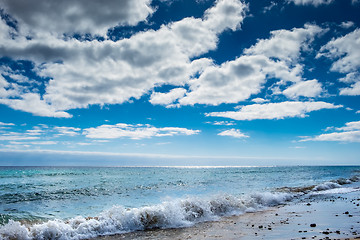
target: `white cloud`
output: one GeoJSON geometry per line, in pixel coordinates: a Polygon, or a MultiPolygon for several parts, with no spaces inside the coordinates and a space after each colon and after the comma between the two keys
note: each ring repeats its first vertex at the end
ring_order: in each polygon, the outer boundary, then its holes
{"type": "Polygon", "coordinates": [[[244,56],[232,61],[226,62],[219,66],[211,66],[205,69],[198,79],[190,80],[190,90],[185,97],[178,100],[181,105],[208,104],[213,105],[218,105],[222,103],[236,103],[247,99],[253,94],[259,93],[262,85],[265,81],[266,75],[261,70],[263,66],[271,64],[266,58],[259,56],[244,56]]]}
{"type": "Polygon", "coordinates": [[[307,139],[302,140],[304,141],[328,141],[347,142],[360,142],[360,131],[351,131],[347,132],[337,132],[326,134],[322,134],[313,138],[307,139]]]}
{"type": "Polygon", "coordinates": [[[271,11],[274,7],[278,5],[279,4],[273,1],[271,1],[270,4],[271,5],[269,5],[265,7],[264,6],[263,13],[265,13],[271,11]]]}
{"type": "Polygon", "coordinates": [[[347,83],[353,83],[347,88],[340,89],[340,95],[360,95],[360,71],[359,73],[360,65],[360,51],[357,49],[360,49],[360,29],[355,29],[355,30],[342,37],[337,38],[332,40],[322,47],[317,57],[325,56],[334,61],[331,67],[331,71],[339,72],[346,74],[345,77],[339,79],[339,81],[347,83]]]}
{"type": "Polygon", "coordinates": [[[358,72],[351,72],[347,74],[346,75],[346,76],[342,78],[339,79],[339,81],[346,83],[357,83],[355,82],[360,81],[360,73],[358,72]]]}
{"type": "Polygon", "coordinates": [[[118,123],[114,125],[102,125],[95,128],[90,128],[84,129],[83,133],[87,138],[102,139],[128,138],[133,139],[141,139],[155,137],[160,137],[180,135],[192,135],[197,134],[201,131],[197,130],[193,130],[184,128],[172,127],[157,128],[150,125],[144,124],[131,125],[131,124],[118,123]]]}
{"type": "Polygon", "coordinates": [[[331,70],[343,73],[348,73],[356,71],[360,68],[360,51],[356,50],[360,48],[360,40],[359,42],[360,34],[360,29],[355,29],[354,31],[342,37],[337,38],[332,40],[322,47],[317,57],[325,56],[331,59],[337,59],[332,65],[331,70]]]}
{"type": "Polygon", "coordinates": [[[20,134],[21,133],[13,132],[9,132],[11,133],[1,134],[0,137],[0,141],[11,141],[28,140],[34,140],[41,139],[38,137],[28,136],[20,134]]]}
{"type": "Polygon", "coordinates": [[[345,131],[360,130],[360,121],[353,121],[355,122],[350,122],[346,123],[344,127],[336,128],[335,129],[339,131],[345,131]]]}
{"type": "Polygon", "coordinates": [[[0,122],[0,126],[14,126],[16,125],[12,123],[8,123],[0,122]]]}
{"type": "Polygon", "coordinates": [[[349,88],[344,88],[340,89],[340,95],[346,95],[355,96],[360,95],[360,78],[358,83],[357,81],[354,85],[353,83],[349,88]]]}
{"type": "Polygon", "coordinates": [[[255,45],[248,49],[244,51],[247,54],[255,55],[260,54],[267,57],[271,58],[275,58],[293,63],[298,61],[300,54],[301,50],[307,50],[309,43],[311,43],[316,35],[324,31],[323,29],[316,25],[305,24],[304,28],[295,28],[290,31],[288,30],[280,30],[272,31],[270,39],[263,39],[258,41],[255,45]]]}
{"type": "Polygon", "coordinates": [[[248,6],[242,2],[237,0],[226,0],[228,1],[216,0],[216,7],[208,9],[205,13],[205,23],[209,28],[214,30],[215,32],[219,33],[227,29],[230,29],[234,31],[240,28],[242,22],[245,16],[245,14],[248,10],[248,6]]]}
{"type": "MultiPolygon", "coordinates": [[[[305,28],[295,28],[291,30],[280,30],[271,32],[270,39],[259,40],[255,45],[245,50],[245,54],[232,61],[225,62],[219,66],[213,65],[206,68],[197,79],[189,80],[190,89],[186,95],[178,100],[180,105],[190,105],[199,104],[218,105],[224,103],[237,103],[248,99],[251,95],[259,93],[268,78],[276,78],[280,79],[279,84],[283,84],[287,82],[299,82],[303,80],[301,76],[303,67],[298,62],[301,50],[306,50],[316,34],[323,32],[323,29],[315,25],[305,25],[305,28]]],[[[313,95],[318,92],[303,91],[303,95],[313,95]]]]}
{"type": "Polygon", "coordinates": [[[155,11],[150,6],[151,0],[96,0],[89,1],[87,0],[79,0],[75,1],[69,0],[56,1],[36,0],[3,0],[1,3],[6,13],[10,14],[18,23],[23,31],[34,34],[38,34],[43,32],[61,35],[64,33],[85,33],[105,35],[108,29],[119,25],[135,25],[139,22],[144,20],[155,11]]]}
{"type": "Polygon", "coordinates": [[[335,0],[288,0],[288,2],[292,2],[296,5],[314,5],[312,6],[326,5],[330,4],[335,0]]]}
{"type": "Polygon", "coordinates": [[[228,126],[237,125],[232,121],[215,121],[213,122],[207,122],[208,124],[217,125],[228,126]]]}
{"type": "Polygon", "coordinates": [[[347,28],[346,29],[354,26],[356,24],[354,22],[350,21],[345,21],[347,22],[343,22],[339,25],[343,28],[347,28]]]}
{"type": "Polygon", "coordinates": [[[342,107],[341,105],[335,105],[330,103],[322,102],[283,102],[279,103],[255,104],[241,107],[238,111],[216,112],[207,113],[206,116],[217,117],[223,117],[232,119],[237,120],[244,120],[267,119],[282,119],[292,117],[299,117],[303,118],[307,116],[306,114],[313,111],[317,111],[323,109],[334,109],[342,107]]]}
{"type": "Polygon", "coordinates": [[[245,133],[243,133],[238,129],[231,129],[223,131],[218,134],[220,136],[228,136],[236,138],[247,138],[250,136],[243,134],[245,133]]]}
{"type": "Polygon", "coordinates": [[[299,96],[310,97],[315,97],[319,96],[322,92],[322,86],[318,81],[314,79],[315,80],[301,81],[296,83],[289,87],[283,91],[283,94],[289,98],[293,99],[297,99],[299,96]]]}
{"type": "MultiPolygon", "coordinates": [[[[157,31],[151,30],[138,33],[129,38],[113,42],[109,40],[99,41],[79,41],[75,39],[63,39],[47,33],[36,35],[29,41],[23,34],[14,39],[9,36],[5,36],[9,30],[0,28],[3,32],[5,37],[0,42],[0,54],[17,59],[24,59],[32,61],[37,65],[35,69],[40,76],[51,79],[45,89],[45,93],[41,97],[38,91],[32,92],[28,89],[14,89],[11,93],[18,99],[10,98],[9,88],[0,88],[0,95],[3,90],[4,92],[0,103],[5,104],[12,108],[33,113],[34,115],[54,117],[72,117],[65,110],[80,108],[84,108],[92,104],[120,104],[133,99],[138,99],[156,87],[164,85],[182,86],[188,82],[194,74],[200,72],[212,62],[207,59],[193,59],[198,56],[216,48],[219,34],[227,29],[238,30],[247,10],[247,5],[238,0],[218,0],[214,6],[205,12],[203,19],[197,18],[188,18],[162,26],[157,31]]],[[[125,1],[130,7],[134,4],[148,3],[146,1],[125,1]]],[[[58,31],[65,31],[68,27],[60,26],[58,31]]],[[[98,25],[95,24],[93,31],[98,31],[98,25]]],[[[86,23],[83,31],[87,29],[86,23]]],[[[50,25],[51,21],[45,24],[50,25]]]]}
{"type": "Polygon", "coordinates": [[[164,105],[168,105],[174,102],[178,99],[184,96],[186,92],[186,90],[182,88],[176,88],[169,91],[171,92],[165,93],[156,92],[152,93],[149,102],[155,105],[157,104],[164,105]]]}
{"type": "Polygon", "coordinates": [[[306,141],[325,141],[346,142],[360,142],[360,121],[356,121],[354,122],[350,122],[346,123],[344,127],[334,128],[336,127],[329,127],[326,129],[330,130],[334,130],[335,132],[324,134],[312,137],[305,137],[299,141],[305,142],[306,141]]]}
{"type": "Polygon", "coordinates": [[[48,117],[67,118],[73,117],[69,113],[62,111],[57,110],[52,106],[41,100],[39,94],[33,93],[27,93],[23,95],[22,94],[21,99],[0,99],[0,104],[4,104],[16,110],[19,110],[31,113],[35,115],[48,117]]]}
{"type": "Polygon", "coordinates": [[[42,135],[44,132],[44,130],[36,128],[33,129],[28,130],[27,129],[25,133],[26,135],[37,136],[42,135]]]}
{"type": "Polygon", "coordinates": [[[23,145],[25,146],[30,144],[31,145],[54,145],[59,143],[55,141],[36,141],[20,142],[16,142],[12,141],[12,142],[9,143],[12,144],[19,145],[23,145]]]}
{"type": "Polygon", "coordinates": [[[269,100],[261,98],[256,98],[251,100],[256,103],[260,103],[269,102],[269,100]]]}
{"type": "Polygon", "coordinates": [[[57,136],[58,135],[75,136],[81,134],[78,132],[82,130],[80,128],[70,127],[57,127],[57,126],[53,128],[54,130],[58,132],[57,136]]]}

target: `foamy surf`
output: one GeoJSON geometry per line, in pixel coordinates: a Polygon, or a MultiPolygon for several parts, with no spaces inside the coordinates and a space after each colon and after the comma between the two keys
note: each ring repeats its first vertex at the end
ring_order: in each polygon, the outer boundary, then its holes
{"type": "Polygon", "coordinates": [[[0,233],[1,239],[65,239],[85,239],[105,235],[109,235],[134,231],[158,228],[174,228],[191,226],[199,222],[218,220],[222,216],[238,215],[248,212],[258,211],[270,206],[276,206],[292,199],[294,195],[287,193],[257,193],[240,198],[228,195],[215,196],[207,199],[195,198],[180,199],[164,202],[158,205],[138,208],[127,209],[121,206],[115,206],[108,210],[101,213],[98,217],[86,218],[80,216],[67,220],[52,220],[44,223],[31,225],[25,224],[11,220],[5,225],[0,228],[0,233]]]}
{"type": "Polygon", "coordinates": [[[78,216],[66,220],[56,219],[34,224],[28,223],[23,223],[11,220],[6,224],[0,227],[0,239],[8,240],[17,239],[62,239],[66,240],[71,239],[86,239],[135,231],[160,228],[164,229],[169,228],[173,228],[188,227],[200,222],[219,220],[221,217],[235,215],[245,214],[251,212],[261,211],[269,207],[281,205],[293,200],[302,198],[304,196],[308,197],[315,194],[336,194],[359,190],[351,186],[345,187],[343,186],[349,184],[359,181],[359,177],[356,176],[348,179],[343,178],[326,182],[313,186],[308,186],[293,188],[279,188],[272,192],[258,192],[236,196],[227,194],[221,194],[204,197],[189,197],[181,199],[170,199],[159,204],[142,207],[126,208],[122,206],[114,206],[107,210],[102,212],[95,217],[88,217],[78,216]]]}

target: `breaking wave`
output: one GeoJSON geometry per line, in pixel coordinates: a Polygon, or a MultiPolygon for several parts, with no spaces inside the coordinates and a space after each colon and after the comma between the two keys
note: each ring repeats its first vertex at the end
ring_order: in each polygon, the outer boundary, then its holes
{"type": "Polygon", "coordinates": [[[268,207],[280,205],[306,194],[319,193],[328,194],[347,192],[345,191],[339,191],[342,185],[352,183],[360,180],[359,176],[349,179],[340,179],[333,181],[327,182],[314,186],[310,186],[299,188],[285,188],[277,189],[277,192],[264,192],[245,195],[239,197],[225,194],[208,197],[190,197],[183,199],[175,199],[167,201],[157,205],[149,206],[138,208],[125,208],[121,206],[115,206],[101,213],[96,217],[84,217],[80,216],[66,220],[50,220],[46,222],[33,224],[10,220],[6,225],[0,226],[0,239],[10,240],[13,239],[57,239],[61,240],[76,239],[87,239],[99,236],[118,234],[134,231],[161,228],[171,228],[188,227],[200,222],[219,220],[222,216],[238,215],[250,212],[254,212],[263,210],[268,207]],[[338,189],[338,191],[328,191],[333,189],[338,189]]]}
{"type": "Polygon", "coordinates": [[[207,199],[195,198],[180,199],[171,201],[164,202],[158,205],[138,208],[127,209],[121,206],[115,206],[108,210],[103,212],[99,216],[85,218],[80,216],[67,220],[51,220],[44,223],[29,225],[11,220],[5,225],[0,228],[0,239],[84,239],[91,238],[103,235],[109,235],[134,231],[159,228],[170,228],[187,227],[199,222],[218,220],[221,216],[237,215],[249,212],[258,211],[267,207],[282,204],[292,199],[292,195],[288,193],[257,193],[242,198],[238,198],[230,195],[219,195],[207,199]]]}

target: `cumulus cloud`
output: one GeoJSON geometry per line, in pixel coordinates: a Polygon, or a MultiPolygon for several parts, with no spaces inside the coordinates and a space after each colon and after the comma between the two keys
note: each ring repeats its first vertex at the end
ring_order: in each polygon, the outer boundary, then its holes
{"type": "Polygon", "coordinates": [[[162,105],[168,105],[174,102],[178,99],[184,96],[186,92],[186,90],[182,88],[176,88],[174,89],[173,89],[167,93],[154,92],[151,96],[149,102],[155,105],[157,104],[162,105]]]}
{"type": "Polygon", "coordinates": [[[4,104],[16,110],[19,110],[27,112],[32,113],[35,115],[49,117],[65,118],[69,118],[73,116],[72,115],[68,113],[63,111],[59,111],[50,105],[49,105],[44,101],[40,99],[40,95],[35,93],[27,93],[21,96],[20,95],[20,99],[0,99],[0,104],[4,104]]]}
{"type": "Polygon", "coordinates": [[[340,95],[344,95],[355,96],[360,95],[360,78],[358,83],[357,81],[356,83],[351,85],[350,87],[346,88],[344,88],[340,89],[340,95]]]}
{"type": "Polygon", "coordinates": [[[243,134],[245,133],[243,133],[238,129],[231,129],[223,131],[217,134],[220,136],[228,136],[236,138],[247,138],[250,136],[243,134]]]}
{"type": "MultiPolygon", "coordinates": [[[[287,82],[299,82],[303,80],[301,75],[303,67],[298,62],[302,50],[308,49],[309,44],[311,43],[316,35],[324,31],[323,29],[315,25],[307,25],[302,28],[295,28],[291,30],[280,30],[271,32],[271,38],[259,40],[255,45],[244,51],[245,54],[232,61],[226,62],[220,65],[212,65],[204,69],[199,78],[189,81],[190,89],[186,95],[178,100],[180,105],[190,105],[199,104],[218,105],[224,103],[235,103],[246,100],[251,96],[260,92],[268,78],[275,78],[280,79],[278,84],[283,84],[287,82]]],[[[304,90],[304,85],[300,94],[312,96],[318,93],[319,87],[317,83],[316,91],[304,90]]],[[[289,95],[295,95],[289,90],[289,95]]],[[[315,83],[313,80],[312,84],[314,87],[315,83]]]]}
{"type": "Polygon", "coordinates": [[[356,24],[354,22],[350,21],[345,21],[347,22],[343,22],[339,25],[343,28],[350,28],[354,26],[356,24]]]}
{"type": "Polygon", "coordinates": [[[261,98],[256,98],[252,99],[252,102],[259,103],[264,103],[269,101],[269,100],[261,98]]]}
{"type": "Polygon", "coordinates": [[[79,0],[75,1],[69,0],[56,1],[36,0],[2,0],[1,5],[7,14],[11,15],[18,23],[20,29],[24,32],[32,34],[46,33],[50,33],[58,35],[76,33],[85,33],[105,35],[108,29],[120,25],[136,25],[138,22],[146,20],[147,17],[155,11],[150,5],[151,0],[94,0],[90,1],[84,0],[79,0]]]}
{"type": "Polygon", "coordinates": [[[311,137],[305,137],[299,141],[305,142],[303,141],[326,141],[347,142],[360,142],[360,121],[356,121],[354,122],[350,122],[346,123],[344,127],[337,128],[331,127],[331,129],[337,130],[331,133],[323,134],[317,136],[311,137]]]}
{"type": "Polygon", "coordinates": [[[339,131],[347,131],[360,130],[360,121],[353,121],[355,122],[350,122],[346,123],[344,127],[336,128],[335,129],[339,131]]]}
{"type": "Polygon", "coordinates": [[[341,105],[335,105],[330,103],[322,102],[281,102],[279,103],[253,104],[251,105],[243,106],[237,111],[215,112],[207,113],[206,116],[217,117],[221,117],[228,118],[236,120],[245,120],[268,119],[281,119],[293,117],[300,117],[302,118],[307,117],[307,113],[324,109],[334,109],[342,107],[341,105]]]}
{"type": "MultiPolygon", "coordinates": [[[[106,39],[102,41],[95,40],[89,41],[81,41],[74,39],[63,39],[51,34],[36,35],[30,40],[21,34],[14,39],[8,34],[11,29],[2,21],[0,47],[0,55],[10,57],[14,59],[26,59],[34,62],[37,74],[42,77],[51,79],[46,86],[44,94],[40,95],[38,90],[36,91],[13,89],[12,93],[17,99],[10,98],[9,88],[0,88],[0,93],[4,92],[3,97],[0,102],[18,110],[27,111],[39,116],[60,117],[72,117],[65,110],[80,108],[84,108],[92,104],[120,104],[133,99],[138,99],[149,92],[155,87],[164,85],[181,86],[189,82],[193,75],[200,72],[212,62],[208,59],[194,59],[198,56],[216,48],[219,34],[227,29],[238,30],[247,10],[247,5],[238,0],[218,0],[214,6],[206,11],[203,18],[195,18],[191,17],[164,25],[157,30],[149,30],[135,34],[129,38],[114,42],[106,39]]],[[[168,102],[179,94],[179,90],[168,95],[153,93],[152,101],[157,104],[166,98],[168,102]]],[[[124,1],[132,8],[133,4],[140,4],[147,5],[148,1],[124,1]]],[[[98,27],[95,23],[94,31],[98,27]]],[[[5,80],[2,85],[8,84],[5,80]]]]}
{"type": "Polygon", "coordinates": [[[319,96],[322,92],[322,86],[316,79],[312,80],[298,82],[289,87],[283,91],[283,94],[289,98],[294,99],[296,99],[301,96],[314,98],[315,97],[319,96]]]}
{"type": "Polygon", "coordinates": [[[347,75],[339,79],[340,81],[353,84],[350,87],[341,89],[340,92],[341,95],[360,95],[360,84],[359,86],[360,78],[359,79],[360,73],[359,71],[360,67],[360,51],[357,50],[360,49],[360,29],[355,29],[355,30],[342,37],[337,38],[332,40],[325,45],[320,49],[320,53],[316,56],[319,57],[324,56],[334,61],[331,67],[331,71],[339,72],[347,75]]]}
{"type": "Polygon", "coordinates": [[[318,7],[316,6],[322,5],[326,5],[330,4],[335,0],[288,0],[289,4],[291,2],[295,4],[296,5],[312,5],[318,7]]]}
{"type": "Polygon", "coordinates": [[[260,54],[270,58],[276,58],[285,61],[294,63],[294,62],[298,61],[301,51],[307,49],[309,44],[313,41],[315,36],[325,30],[316,25],[307,24],[302,28],[295,28],[291,30],[280,30],[272,31],[269,39],[263,39],[258,41],[255,45],[244,51],[247,54],[255,55],[260,54]]]}
{"type": "Polygon", "coordinates": [[[352,72],[358,70],[360,66],[360,51],[356,51],[355,49],[360,49],[360,43],[358,39],[360,38],[360,29],[355,29],[354,31],[342,37],[337,38],[332,40],[325,45],[320,50],[318,57],[323,56],[336,60],[332,65],[331,70],[339,72],[344,73],[352,72]]]}
{"type": "Polygon", "coordinates": [[[154,137],[160,137],[180,135],[191,135],[198,134],[201,130],[194,130],[183,128],[175,127],[171,127],[157,128],[153,126],[145,124],[140,124],[134,125],[122,123],[120,123],[113,125],[102,125],[95,128],[88,128],[83,130],[83,134],[88,138],[99,139],[107,139],[124,138],[137,139],[135,140],[154,137]]]}

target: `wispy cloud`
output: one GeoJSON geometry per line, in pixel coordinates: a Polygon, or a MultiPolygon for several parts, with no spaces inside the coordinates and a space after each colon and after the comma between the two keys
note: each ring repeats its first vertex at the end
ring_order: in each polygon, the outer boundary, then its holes
{"type": "Polygon", "coordinates": [[[245,133],[243,133],[238,129],[231,129],[223,131],[217,134],[220,136],[228,136],[236,138],[247,138],[250,136],[243,134],[245,133]]]}
{"type": "Polygon", "coordinates": [[[297,5],[312,5],[316,7],[322,5],[328,5],[334,2],[334,0],[288,0],[289,3],[292,2],[297,5]]]}
{"type": "Polygon", "coordinates": [[[102,125],[95,128],[87,128],[83,130],[83,134],[88,138],[99,139],[111,139],[120,138],[141,139],[155,137],[162,137],[180,135],[191,135],[198,134],[201,130],[195,130],[183,128],[175,127],[169,127],[157,128],[153,126],[146,124],[138,124],[134,125],[122,123],[119,123],[114,125],[102,125]]]}
{"type": "Polygon", "coordinates": [[[300,140],[300,142],[311,141],[325,141],[346,142],[360,142],[360,121],[357,121],[353,122],[349,122],[345,124],[345,126],[337,128],[333,127],[327,128],[328,131],[332,129],[335,132],[329,133],[327,133],[312,137],[302,137],[304,138],[300,140]]]}
{"type": "Polygon", "coordinates": [[[81,128],[69,127],[54,127],[53,129],[58,132],[57,135],[60,136],[64,135],[69,136],[75,136],[80,134],[81,128]]]}
{"type": "Polygon", "coordinates": [[[207,113],[206,116],[217,117],[221,117],[228,118],[236,120],[245,120],[268,119],[281,119],[293,117],[298,117],[305,118],[309,112],[316,111],[323,109],[332,109],[341,108],[342,106],[324,102],[281,102],[278,103],[254,104],[240,107],[239,111],[215,112],[207,113]]]}

